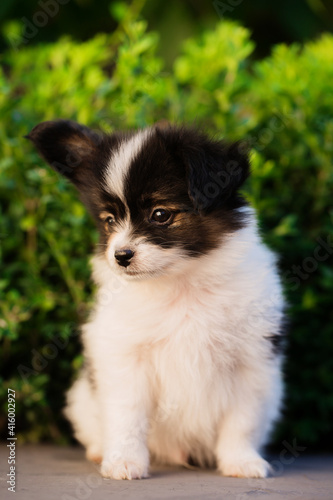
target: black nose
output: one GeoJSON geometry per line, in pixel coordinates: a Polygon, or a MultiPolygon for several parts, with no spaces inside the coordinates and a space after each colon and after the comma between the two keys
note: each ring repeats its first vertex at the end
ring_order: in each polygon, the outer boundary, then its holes
{"type": "Polygon", "coordinates": [[[126,267],[130,265],[130,261],[134,254],[134,253],[132,250],[128,249],[121,249],[123,250],[119,250],[115,251],[115,257],[119,265],[126,267]]]}

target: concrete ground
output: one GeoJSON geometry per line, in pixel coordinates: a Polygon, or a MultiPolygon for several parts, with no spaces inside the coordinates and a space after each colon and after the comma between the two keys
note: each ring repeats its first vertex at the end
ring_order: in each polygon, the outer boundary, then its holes
{"type": "Polygon", "coordinates": [[[83,449],[49,446],[18,446],[16,450],[17,479],[16,486],[16,493],[12,493],[7,490],[7,475],[9,468],[7,461],[8,448],[2,443],[0,454],[0,500],[11,498],[18,500],[70,500],[139,499],[224,499],[247,500],[266,498],[284,500],[289,499],[316,500],[320,499],[333,500],[333,456],[324,455],[318,456],[311,455],[304,451],[295,451],[289,446],[278,454],[268,458],[276,473],[268,479],[246,479],[222,477],[213,471],[172,467],[153,467],[150,479],[127,481],[117,481],[104,479],[99,475],[98,468],[85,460],[83,449]]]}

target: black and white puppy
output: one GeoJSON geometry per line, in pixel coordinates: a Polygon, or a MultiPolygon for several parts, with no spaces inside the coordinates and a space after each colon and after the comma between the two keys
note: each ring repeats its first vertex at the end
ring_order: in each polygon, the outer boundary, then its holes
{"type": "Polygon", "coordinates": [[[70,121],[60,120],[38,124],[28,136],[48,163],[75,184],[97,224],[100,234],[100,248],[92,260],[94,280],[98,286],[96,305],[89,322],[83,327],[84,354],[88,362],[69,392],[66,413],[73,425],[77,439],[86,447],[88,458],[101,462],[101,473],[106,478],[129,479],[148,477],[150,458],[166,463],[185,464],[189,459],[203,465],[215,464],[223,475],[245,477],[266,477],[270,466],[259,454],[279,413],[282,394],[280,345],[284,303],[274,255],[264,246],[258,234],[254,212],[238,192],[249,173],[249,160],[241,145],[212,140],[195,130],[173,126],[155,126],[131,133],[98,134],[86,127],[70,121]]]}

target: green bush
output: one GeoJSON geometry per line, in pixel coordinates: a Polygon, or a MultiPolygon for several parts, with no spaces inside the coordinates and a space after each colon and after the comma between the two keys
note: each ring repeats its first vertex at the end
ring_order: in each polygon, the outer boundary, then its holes
{"type": "Polygon", "coordinates": [[[254,163],[254,172],[251,195],[262,219],[267,241],[279,253],[290,306],[291,326],[286,372],[288,383],[288,397],[286,401],[285,420],[280,433],[299,437],[301,441],[320,447],[330,446],[332,439],[333,385],[333,223],[333,207],[332,203],[333,185],[333,95],[331,83],[333,79],[333,36],[326,35],[316,42],[307,44],[303,50],[297,46],[277,46],[270,58],[257,64],[251,87],[251,111],[257,122],[251,133],[259,139],[255,146],[259,153],[258,161],[254,163]]]}
{"type": "MultiPolygon", "coordinates": [[[[333,110],[333,37],[328,35],[302,49],[297,46],[277,46],[269,59],[254,63],[248,59],[254,48],[248,31],[234,23],[226,21],[219,23],[216,29],[186,43],[171,75],[163,70],[163,63],[157,55],[158,37],[146,31],[146,23],[131,19],[130,10],[112,35],[99,35],[83,44],[64,38],[53,44],[6,51],[0,69],[0,185],[1,207],[0,232],[0,308],[2,382],[0,392],[2,409],[6,410],[6,392],[8,387],[16,390],[18,436],[21,441],[68,441],[69,431],[61,415],[64,391],[81,362],[76,324],[84,320],[92,302],[92,287],[89,276],[88,258],[97,239],[92,222],[70,185],[47,167],[23,136],[40,121],[63,116],[108,131],[147,126],[162,118],[175,122],[195,122],[218,136],[248,140],[253,149],[253,176],[247,187],[247,195],[258,210],[266,241],[281,255],[281,270],[290,306],[290,334],[287,352],[286,372],[288,389],[284,417],[277,431],[276,440],[297,438],[300,444],[323,447],[332,439],[333,382],[332,325],[333,271],[329,237],[333,238],[331,201],[333,178],[332,162],[333,110]],[[320,257],[316,249],[321,244],[320,257]]],[[[6,419],[0,421],[5,428],[6,419]]]]}

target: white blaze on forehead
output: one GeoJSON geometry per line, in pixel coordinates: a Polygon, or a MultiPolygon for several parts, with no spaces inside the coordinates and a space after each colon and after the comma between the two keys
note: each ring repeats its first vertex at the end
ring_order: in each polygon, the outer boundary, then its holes
{"type": "Polygon", "coordinates": [[[105,178],[107,185],[110,191],[122,199],[124,198],[124,182],[128,171],[132,162],[142,149],[145,142],[151,133],[150,128],[137,132],[134,136],[129,139],[124,141],[120,146],[111,156],[108,167],[106,171],[105,178]]]}

